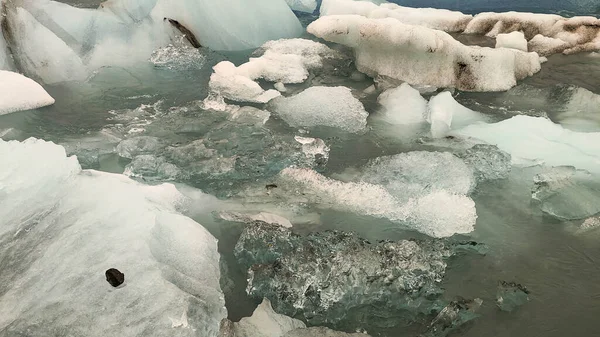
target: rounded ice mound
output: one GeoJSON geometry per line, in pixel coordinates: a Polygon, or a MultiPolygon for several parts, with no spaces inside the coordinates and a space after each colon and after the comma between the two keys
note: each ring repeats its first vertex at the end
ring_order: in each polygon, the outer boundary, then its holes
{"type": "Polygon", "coordinates": [[[7,114],[18,111],[25,110],[29,110],[54,104],[55,100],[36,82],[20,74],[13,72],[0,70],[0,115],[7,114]]]}
{"type": "Polygon", "coordinates": [[[307,29],[309,33],[329,41],[342,44],[353,48],[356,56],[356,63],[358,70],[373,77],[382,75],[407,82],[413,85],[429,85],[437,87],[452,87],[467,91],[503,91],[515,86],[518,80],[536,74],[541,68],[539,55],[535,53],[526,53],[512,49],[499,49],[465,46],[445,32],[424,27],[404,24],[392,18],[377,19],[354,15],[333,15],[322,17],[310,24],[307,29]]]}
{"type": "Polygon", "coordinates": [[[0,242],[8,243],[0,246],[4,266],[0,286],[0,334],[15,335],[46,335],[50,332],[70,331],[79,335],[92,336],[120,335],[125,336],[167,336],[175,333],[179,336],[217,337],[221,320],[226,317],[223,295],[219,287],[219,257],[215,238],[196,222],[178,213],[178,205],[186,199],[173,185],[144,186],[124,176],[93,171],[81,171],[75,157],[67,157],[64,148],[42,140],[30,139],[23,142],[0,142],[0,156],[4,159],[0,168],[0,242]],[[117,268],[128,277],[118,290],[106,282],[104,272],[110,268],[117,268]]]}
{"type": "Polygon", "coordinates": [[[351,90],[345,87],[328,87],[316,86],[309,88],[294,96],[285,98],[281,97],[274,100],[270,103],[270,109],[275,112],[287,123],[293,127],[307,127],[324,126],[338,128],[351,133],[358,133],[362,132],[366,129],[368,114],[361,102],[353,96],[351,90]]]}
{"type": "Polygon", "coordinates": [[[408,83],[404,83],[396,88],[386,90],[378,97],[378,101],[383,108],[377,116],[381,119],[391,124],[398,124],[400,125],[413,124],[425,122],[427,114],[427,101],[421,96],[420,92],[412,87],[408,83]]]}
{"type": "Polygon", "coordinates": [[[361,180],[367,182],[384,186],[391,194],[402,200],[423,196],[436,191],[443,190],[453,194],[466,195],[471,191],[475,184],[473,172],[462,160],[448,152],[436,152],[414,151],[396,155],[376,158],[365,167],[361,176],[361,180]]]}

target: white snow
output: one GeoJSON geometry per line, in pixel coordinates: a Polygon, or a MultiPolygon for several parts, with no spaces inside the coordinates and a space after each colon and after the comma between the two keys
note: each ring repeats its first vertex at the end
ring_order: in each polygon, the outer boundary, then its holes
{"type": "Polygon", "coordinates": [[[23,142],[0,142],[0,155],[3,159],[0,169],[0,241],[10,243],[0,246],[4,264],[0,302],[0,330],[21,334],[45,335],[50,331],[70,331],[87,336],[104,336],[114,334],[125,336],[172,336],[177,325],[177,336],[218,336],[220,321],[226,317],[223,295],[219,286],[220,273],[216,239],[195,221],[178,213],[178,209],[186,204],[187,198],[171,184],[147,186],[135,182],[124,176],[81,169],[75,157],[67,157],[62,147],[40,140],[30,139],[23,142]],[[115,267],[125,274],[125,284],[115,289],[105,280],[104,271],[115,267]]]}
{"type": "Polygon", "coordinates": [[[594,173],[600,173],[600,132],[587,133],[570,131],[557,124],[545,118],[524,116],[520,115],[497,123],[489,124],[482,123],[471,125],[452,133],[456,135],[472,137],[497,146],[504,151],[511,154],[513,164],[522,165],[544,164],[548,166],[571,166],[594,173]]]}
{"type": "Polygon", "coordinates": [[[379,5],[369,1],[339,0],[323,0],[321,7],[321,16],[334,15],[350,15],[355,14],[370,18],[393,18],[405,24],[418,25],[448,32],[459,32],[465,29],[472,16],[459,12],[442,9],[430,8],[419,8],[405,7],[392,3],[385,2],[379,5]]]}
{"type": "Polygon", "coordinates": [[[449,134],[450,130],[461,128],[479,121],[483,121],[485,120],[484,116],[461,105],[453,98],[451,93],[447,91],[441,93],[430,99],[428,106],[428,116],[427,120],[431,125],[431,133],[433,138],[442,138],[449,134]]]}
{"type": "Polygon", "coordinates": [[[510,48],[527,52],[528,50],[528,44],[523,32],[517,31],[511,33],[503,34],[498,34],[496,37],[496,43],[495,48],[510,48]]]}
{"type": "Polygon", "coordinates": [[[355,133],[363,132],[366,128],[368,114],[365,110],[361,102],[353,96],[351,90],[345,87],[326,87],[317,86],[309,88],[294,96],[288,97],[280,97],[274,100],[270,104],[270,109],[277,114],[287,123],[293,127],[306,127],[325,126],[339,128],[348,132],[355,133]]]}
{"type": "Polygon", "coordinates": [[[397,124],[401,125],[421,123],[425,121],[427,116],[427,102],[416,89],[412,88],[409,84],[405,83],[396,88],[386,90],[378,98],[378,102],[382,105],[383,109],[378,113],[377,117],[391,124],[397,124]]]}
{"type": "Polygon", "coordinates": [[[20,74],[8,71],[0,70],[0,115],[6,114],[18,111],[38,108],[54,104],[55,100],[36,82],[20,74]]]}
{"type": "Polygon", "coordinates": [[[406,25],[395,19],[371,19],[355,15],[323,16],[308,26],[308,32],[318,37],[354,48],[358,70],[373,77],[381,75],[405,81],[412,85],[429,85],[439,87],[452,87],[468,91],[500,91],[507,90],[516,85],[517,80],[533,75],[541,69],[539,56],[535,53],[525,53],[517,50],[504,48],[498,49],[465,46],[446,33],[420,26],[406,25]]]}

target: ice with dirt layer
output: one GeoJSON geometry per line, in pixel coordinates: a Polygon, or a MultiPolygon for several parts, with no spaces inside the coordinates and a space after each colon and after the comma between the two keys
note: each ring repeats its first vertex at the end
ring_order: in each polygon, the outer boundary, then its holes
{"type": "Polygon", "coordinates": [[[269,110],[274,112],[288,124],[293,127],[309,127],[324,126],[341,129],[348,132],[355,133],[364,132],[366,128],[368,113],[360,101],[353,96],[351,90],[345,87],[330,87],[316,86],[309,88],[294,96],[277,98],[270,103],[269,110]]]}
{"type": "Polygon", "coordinates": [[[248,273],[247,293],[253,297],[270,299],[276,312],[295,317],[301,317],[311,325],[327,324],[334,327],[342,323],[348,328],[361,328],[368,324],[374,326],[391,326],[401,323],[412,323],[442,308],[439,285],[445,273],[447,259],[454,254],[452,248],[441,241],[389,241],[372,244],[353,233],[334,231],[311,233],[305,236],[297,235],[288,229],[260,222],[255,222],[246,226],[234,250],[235,255],[242,270],[248,273]],[[376,313],[382,311],[395,314],[382,316],[376,313]],[[378,311],[373,311],[373,306],[377,307],[378,311]]]}
{"type": "Polygon", "coordinates": [[[473,16],[454,11],[444,9],[428,8],[416,8],[400,6],[396,4],[386,2],[378,4],[368,1],[340,0],[323,0],[320,11],[320,16],[335,15],[359,15],[370,18],[393,18],[405,24],[418,25],[433,29],[449,32],[460,32],[464,30],[473,16]]]}
{"type": "Polygon", "coordinates": [[[0,70],[0,115],[2,115],[24,110],[34,109],[54,104],[55,100],[44,90],[44,88],[34,81],[18,73],[8,71],[0,70]]]}
{"type": "Polygon", "coordinates": [[[495,48],[510,48],[527,52],[528,50],[528,43],[525,37],[523,32],[517,31],[512,32],[504,34],[498,34],[496,37],[496,43],[495,48]]]}
{"type": "Polygon", "coordinates": [[[0,253],[4,266],[0,279],[0,335],[62,335],[66,332],[84,336],[104,336],[114,334],[126,336],[164,336],[168,335],[217,337],[220,321],[227,316],[222,293],[219,286],[220,270],[216,239],[199,224],[178,212],[190,200],[170,184],[145,186],[120,175],[81,169],[75,157],[67,157],[64,148],[43,140],[29,139],[23,142],[0,141],[0,156],[4,158],[0,172],[0,253]],[[125,283],[115,289],[106,281],[105,270],[115,267],[125,274],[125,283]]]}
{"type": "Polygon", "coordinates": [[[415,89],[405,82],[401,86],[384,91],[377,99],[382,108],[375,117],[390,124],[397,125],[405,125],[416,124],[425,122],[427,115],[427,100],[422,97],[418,90],[415,89]]]}
{"type": "Polygon", "coordinates": [[[345,182],[329,178],[309,169],[285,168],[279,175],[275,181],[278,187],[270,192],[270,197],[291,204],[309,204],[322,209],[331,209],[379,218],[384,218],[433,237],[447,237],[459,233],[468,233],[473,231],[477,216],[473,200],[467,196],[455,194],[444,190],[438,190],[403,201],[389,192],[383,185],[369,183],[364,181],[352,182],[345,182]]]}
{"type": "Polygon", "coordinates": [[[557,167],[547,168],[541,173],[534,177],[534,185],[532,193],[532,197],[540,206],[543,212],[549,215],[562,220],[574,220],[585,219],[600,213],[600,176],[591,174],[587,171],[579,170],[569,166],[559,166],[557,167]]]}
{"type": "Polygon", "coordinates": [[[459,129],[474,123],[486,120],[485,116],[479,113],[465,107],[456,101],[450,92],[446,91],[431,98],[428,104],[428,113],[427,120],[430,124],[431,136],[434,138],[441,138],[447,136],[451,130],[459,129]]]}
{"type": "Polygon", "coordinates": [[[472,169],[466,165],[464,161],[448,152],[437,152],[413,151],[391,156],[379,157],[369,162],[363,170],[359,180],[383,186],[396,198],[405,202],[412,198],[416,198],[425,196],[436,191],[445,191],[452,194],[463,195],[469,194],[475,185],[474,175],[472,169]]]}
{"type": "Polygon", "coordinates": [[[529,43],[529,50],[544,55],[561,52],[567,54],[579,52],[600,50],[600,19],[590,16],[579,16],[567,18],[558,15],[516,12],[495,13],[491,12],[477,14],[470,22],[464,32],[468,34],[484,34],[490,37],[495,37],[499,34],[522,31],[528,41],[535,39],[535,42],[529,43]]]}
{"type": "Polygon", "coordinates": [[[520,115],[500,122],[491,124],[483,123],[474,124],[452,132],[454,136],[471,137],[496,146],[511,155],[513,164],[523,166],[530,166],[543,164],[547,166],[573,166],[578,169],[585,170],[593,174],[600,174],[600,132],[577,132],[566,129],[543,117],[533,117],[520,115]]]}
{"type": "Polygon", "coordinates": [[[404,24],[397,20],[389,18],[381,19],[373,19],[355,15],[335,15],[322,17],[310,24],[307,29],[309,33],[328,41],[342,44],[354,48],[356,63],[358,70],[372,77],[380,75],[404,81],[412,85],[427,85],[452,88],[468,91],[500,91],[507,90],[516,85],[518,80],[531,76],[541,70],[540,57],[535,53],[526,53],[518,50],[502,48],[498,49],[464,45],[445,32],[424,27],[404,24]]]}

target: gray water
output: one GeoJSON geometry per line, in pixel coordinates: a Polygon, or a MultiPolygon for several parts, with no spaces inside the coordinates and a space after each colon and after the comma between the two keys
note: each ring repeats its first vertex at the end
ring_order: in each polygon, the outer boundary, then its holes
{"type": "MultiPolygon", "coordinates": [[[[581,221],[563,222],[545,216],[531,201],[533,178],[539,168],[520,169],[515,168],[508,179],[480,184],[472,197],[476,204],[478,217],[475,231],[467,237],[488,245],[490,249],[486,256],[469,256],[451,261],[443,284],[448,300],[458,296],[469,298],[478,297],[484,300],[480,318],[452,336],[475,337],[487,336],[504,337],[588,337],[600,335],[600,325],[596,322],[600,309],[600,231],[577,232],[581,221]],[[496,284],[501,280],[521,283],[530,290],[530,301],[514,313],[504,313],[495,308],[496,284]]],[[[168,144],[186,144],[203,137],[223,122],[218,115],[200,108],[196,102],[206,97],[208,80],[213,64],[228,58],[239,64],[249,53],[227,55],[202,51],[206,57],[202,68],[162,69],[146,64],[133,69],[105,68],[86,84],[70,83],[44,87],[56,100],[56,105],[44,108],[0,116],[0,130],[13,129],[3,138],[21,140],[33,136],[65,145],[68,151],[82,157],[91,152],[100,155],[89,167],[111,172],[122,173],[128,163],[114,153],[115,137],[129,137],[128,131],[137,124],[145,125],[143,134],[158,137],[168,144]],[[142,105],[149,107],[131,118],[126,115],[142,105]]],[[[476,93],[456,92],[456,99],[467,107],[486,114],[493,120],[502,120],[517,114],[544,115],[557,122],[563,110],[562,94],[567,86],[576,86],[600,95],[600,57],[588,54],[570,56],[556,55],[550,57],[540,73],[519,83],[517,87],[506,93],[476,93]]],[[[340,174],[349,167],[357,167],[376,157],[417,150],[438,150],[437,146],[422,144],[412,139],[393,138],[376,125],[365,135],[349,135],[328,130],[315,130],[310,136],[324,138],[331,147],[330,161],[322,173],[329,176],[340,174]]],[[[400,229],[385,220],[333,211],[320,211],[321,222],[296,226],[295,230],[301,233],[334,229],[357,232],[367,239],[398,239],[420,236],[414,232],[400,229]]],[[[241,228],[232,224],[224,224],[207,215],[194,217],[220,239],[220,249],[231,268],[236,269],[231,254],[241,228]]],[[[256,303],[243,293],[245,276],[234,269],[230,275],[238,284],[226,297],[230,318],[236,321],[251,313],[256,303]]],[[[177,182],[188,184],[225,198],[238,188],[252,181],[269,182],[270,175],[233,181],[203,180],[194,176],[177,182]]],[[[279,120],[272,119],[265,126],[277,137],[295,132],[279,120]]],[[[331,82],[361,90],[374,83],[369,79],[358,82],[345,78],[332,78],[331,82]]],[[[372,115],[376,115],[378,107],[373,97],[364,97],[363,102],[372,115]]],[[[412,336],[408,329],[400,329],[380,335],[390,337],[412,336]]],[[[98,1],[75,0],[67,3],[82,7],[97,7],[98,1]]],[[[478,37],[461,37],[465,43],[486,44],[485,39],[478,37]]],[[[270,148],[254,149],[257,156],[270,148]]],[[[590,124],[592,128],[600,129],[600,124],[590,124]]]]}

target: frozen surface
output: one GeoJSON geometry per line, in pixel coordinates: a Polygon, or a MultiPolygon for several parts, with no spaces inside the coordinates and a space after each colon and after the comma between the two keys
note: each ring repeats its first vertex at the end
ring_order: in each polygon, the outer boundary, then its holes
{"type": "Polygon", "coordinates": [[[510,48],[527,52],[528,50],[528,44],[523,32],[515,31],[510,33],[504,34],[498,34],[496,37],[496,48],[510,48]]]}
{"type": "Polygon", "coordinates": [[[405,83],[396,88],[386,90],[378,97],[378,101],[384,108],[375,116],[391,124],[397,124],[402,125],[420,123],[425,122],[427,115],[427,102],[416,89],[412,88],[409,84],[405,83]]]}
{"type": "Polygon", "coordinates": [[[196,222],[176,211],[187,199],[172,185],[144,186],[120,175],[90,171],[82,171],[75,157],[67,157],[62,147],[36,139],[30,139],[21,143],[0,141],[0,156],[4,158],[0,170],[0,254],[4,267],[0,280],[0,335],[23,335],[74,334],[88,336],[104,336],[112,334],[127,336],[217,336],[220,322],[226,315],[223,297],[219,287],[219,258],[216,239],[196,222]],[[125,284],[117,288],[111,287],[105,280],[104,271],[115,267],[125,274],[125,284]]]}
{"type": "Polygon", "coordinates": [[[345,87],[325,87],[318,86],[311,87],[294,96],[286,98],[278,98],[271,103],[270,108],[292,127],[306,127],[325,126],[339,128],[348,132],[356,133],[364,131],[366,127],[368,114],[365,110],[361,102],[353,96],[351,90],[345,87]]]}
{"type": "Polygon", "coordinates": [[[429,8],[419,8],[405,7],[392,3],[383,2],[385,3],[378,4],[368,1],[340,0],[323,0],[320,11],[321,16],[355,14],[371,18],[393,18],[403,23],[413,25],[418,25],[448,32],[459,32],[465,29],[472,16],[457,12],[443,9],[429,8]]]}
{"type": "Polygon", "coordinates": [[[0,70],[0,115],[6,114],[23,110],[28,110],[50,105],[54,104],[55,100],[36,82],[20,74],[8,71],[0,70]]]}
{"type": "Polygon", "coordinates": [[[439,87],[452,87],[468,91],[500,91],[507,90],[516,85],[516,81],[532,75],[540,70],[540,57],[535,53],[526,53],[512,49],[497,49],[465,46],[446,33],[420,26],[406,25],[397,20],[389,18],[381,19],[372,19],[356,15],[335,15],[322,17],[308,26],[308,32],[323,39],[351,47],[355,50],[356,62],[358,70],[373,77],[381,75],[405,81],[412,85],[429,85],[439,87]]]}
{"type": "Polygon", "coordinates": [[[335,231],[316,233],[301,236],[281,227],[257,222],[246,226],[235,248],[235,254],[240,265],[248,275],[248,293],[253,297],[270,299],[276,311],[290,316],[301,317],[312,325],[328,324],[335,326],[341,324],[351,328],[359,328],[367,324],[374,326],[391,326],[405,322],[414,322],[436,310],[441,292],[439,284],[445,273],[447,258],[453,255],[452,247],[440,241],[383,241],[374,245],[354,234],[335,231]],[[383,311],[390,315],[379,315],[383,311]]]}
{"type": "Polygon", "coordinates": [[[487,124],[483,123],[471,125],[457,131],[453,134],[474,137],[494,145],[511,155],[513,164],[530,166],[543,163],[548,166],[572,166],[595,174],[600,172],[600,133],[596,132],[588,133],[576,132],[565,129],[561,126],[553,123],[549,120],[541,117],[517,116],[494,124],[487,124]]]}
{"type": "Polygon", "coordinates": [[[534,185],[532,193],[532,198],[537,201],[544,212],[559,219],[568,220],[584,219],[600,213],[600,177],[581,170],[577,170],[573,167],[565,166],[560,166],[547,169],[534,177],[534,185]]]}

